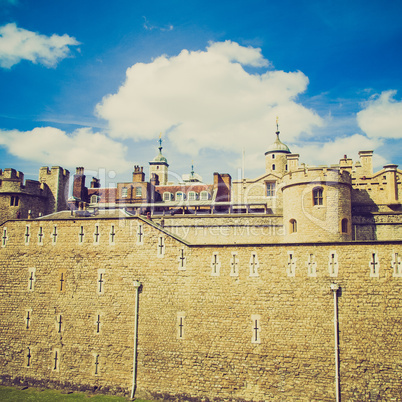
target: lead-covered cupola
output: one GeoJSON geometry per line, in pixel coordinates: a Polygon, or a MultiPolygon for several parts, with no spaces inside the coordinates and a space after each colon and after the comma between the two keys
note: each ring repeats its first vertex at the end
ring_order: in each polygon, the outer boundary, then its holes
{"type": "Polygon", "coordinates": [[[288,170],[287,161],[287,155],[291,153],[288,146],[281,141],[279,137],[280,133],[277,119],[276,123],[277,127],[276,135],[276,139],[272,145],[268,149],[265,153],[266,168],[266,172],[275,174],[282,175],[288,170]]]}
{"type": "Polygon", "coordinates": [[[150,166],[150,179],[152,178],[152,174],[156,174],[158,178],[158,181],[160,185],[166,185],[168,180],[168,168],[169,166],[166,158],[162,153],[162,140],[160,137],[159,142],[159,153],[153,160],[149,162],[150,166]]]}

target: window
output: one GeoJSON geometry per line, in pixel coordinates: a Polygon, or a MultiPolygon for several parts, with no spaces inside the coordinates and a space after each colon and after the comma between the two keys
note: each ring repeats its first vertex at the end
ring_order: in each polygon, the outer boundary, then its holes
{"type": "Polygon", "coordinates": [[[182,248],[181,250],[180,248],[179,261],[179,270],[186,270],[186,258],[184,250],[184,248],[182,248]]]}
{"type": "Polygon", "coordinates": [[[372,252],[371,255],[371,260],[369,264],[370,268],[370,277],[379,277],[379,272],[380,264],[378,254],[377,252],[372,252]]]}
{"type": "Polygon", "coordinates": [[[104,294],[105,278],[105,269],[98,269],[97,288],[97,294],[101,294],[100,295],[104,294]]]}
{"type": "Polygon", "coordinates": [[[25,235],[25,244],[28,245],[29,245],[30,235],[30,229],[29,225],[26,226],[25,235]]]}
{"type": "Polygon", "coordinates": [[[329,255],[329,273],[331,277],[337,277],[338,275],[338,268],[339,270],[338,261],[338,256],[336,252],[335,251],[331,251],[329,255]]]}
{"type": "Polygon", "coordinates": [[[127,198],[128,194],[128,189],[127,187],[123,187],[122,189],[122,193],[121,191],[122,198],[127,198]]]}
{"type": "Polygon", "coordinates": [[[290,233],[296,233],[297,231],[297,221],[294,219],[292,219],[289,221],[290,225],[290,233]]]}
{"type": "Polygon", "coordinates": [[[272,159],[275,159],[275,154],[272,154],[272,159]]]}
{"type": "Polygon", "coordinates": [[[261,343],[260,334],[260,329],[261,331],[260,324],[260,315],[251,315],[252,328],[252,332],[251,343],[255,344],[259,344],[261,343]]]}
{"type": "Polygon", "coordinates": [[[180,201],[185,200],[185,194],[182,192],[176,192],[176,201],[180,201]]]}
{"type": "Polygon", "coordinates": [[[58,275],[59,273],[57,285],[59,292],[65,292],[66,272],[66,270],[64,269],[59,269],[58,275]]]}
{"type": "Polygon", "coordinates": [[[82,244],[83,243],[84,235],[84,227],[82,226],[80,226],[80,231],[78,237],[79,235],[79,244],[82,244]]]}
{"type": "Polygon", "coordinates": [[[169,192],[164,192],[163,195],[163,201],[171,201],[172,199],[172,194],[169,192]]]}
{"type": "Polygon", "coordinates": [[[38,236],[38,244],[41,245],[43,244],[43,238],[44,234],[43,231],[43,227],[41,226],[39,227],[38,236]]]}
{"type": "Polygon", "coordinates": [[[28,291],[34,291],[34,286],[36,279],[35,273],[36,269],[34,268],[29,268],[28,273],[28,291]]]}
{"type": "Polygon", "coordinates": [[[59,371],[60,353],[59,349],[53,349],[52,355],[54,356],[52,358],[53,362],[53,366],[52,364],[53,370],[54,371],[59,371]]]}
{"type": "Polygon", "coordinates": [[[109,244],[114,245],[115,243],[115,235],[116,237],[115,226],[113,225],[111,225],[111,228],[109,240],[109,244]]]}
{"type": "Polygon", "coordinates": [[[295,276],[296,266],[296,259],[294,256],[293,250],[288,252],[287,272],[287,276],[293,277],[295,276]]]}
{"type": "Polygon", "coordinates": [[[97,203],[99,202],[99,198],[101,198],[97,195],[92,195],[90,199],[90,203],[97,203]]]}
{"type": "Polygon", "coordinates": [[[57,237],[58,235],[57,230],[57,226],[55,226],[53,227],[52,240],[52,245],[55,245],[57,241],[57,237]]]}
{"type": "Polygon", "coordinates": [[[64,323],[62,319],[62,315],[60,313],[57,317],[56,315],[56,327],[57,333],[61,333],[62,331],[62,324],[64,323]]]}
{"type": "Polygon", "coordinates": [[[200,199],[203,200],[209,200],[210,198],[208,191],[204,191],[206,190],[202,191],[201,191],[200,195],[200,199]]]}
{"type": "Polygon", "coordinates": [[[140,187],[136,187],[135,192],[136,190],[136,197],[141,197],[142,195],[142,188],[140,187]]]}
{"type": "Polygon", "coordinates": [[[30,329],[31,325],[32,313],[32,309],[28,309],[27,311],[26,309],[25,316],[25,325],[26,323],[25,327],[26,329],[30,329]]]}
{"type": "Polygon", "coordinates": [[[323,205],[323,189],[322,187],[318,187],[313,189],[313,205],[323,205]]]}
{"type": "Polygon", "coordinates": [[[394,251],[392,259],[393,275],[395,277],[402,277],[402,264],[400,254],[394,251]]]}
{"type": "Polygon", "coordinates": [[[342,233],[348,233],[348,219],[344,218],[343,220],[342,218],[341,225],[341,229],[342,233]]]}
{"type": "Polygon", "coordinates": [[[191,190],[188,194],[189,199],[190,201],[194,201],[198,199],[198,194],[196,192],[192,191],[191,190]]]}
{"type": "Polygon", "coordinates": [[[97,334],[101,333],[101,322],[100,317],[101,319],[101,314],[97,313],[99,314],[96,314],[96,318],[97,318],[95,322],[95,329],[96,327],[95,333],[97,334]]]}
{"type": "Polygon", "coordinates": [[[94,237],[94,244],[99,244],[100,236],[99,226],[97,223],[95,226],[95,230],[93,235],[94,237]]]}
{"type": "Polygon", "coordinates": [[[99,367],[98,367],[100,363],[99,362],[100,355],[98,354],[94,354],[95,361],[94,362],[95,367],[94,374],[97,375],[99,374],[99,367]]]}
{"type": "Polygon", "coordinates": [[[272,170],[275,171],[276,167],[274,163],[272,166],[272,170]]]}
{"type": "Polygon", "coordinates": [[[19,204],[19,197],[17,196],[11,196],[10,202],[10,206],[18,206],[19,204]]]}
{"type": "Polygon", "coordinates": [[[30,347],[27,347],[27,356],[26,354],[27,359],[27,363],[26,367],[31,367],[32,352],[30,347]]]}
{"type": "Polygon", "coordinates": [[[312,254],[310,253],[308,257],[307,266],[307,272],[309,277],[316,277],[316,273],[317,263],[316,263],[314,254],[312,254]]]}
{"type": "Polygon", "coordinates": [[[7,228],[3,228],[3,235],[1,241],[2,247],[5,247],[7,244],[8,237],[7,234],[7,228]]]}
{"type": "Polygon", "coordinates": [[[239,276],[239,259],[236,252],[232,252],[230,263],[231,268],[230,275],[231,276],[239,276]]]}
{"type": "Polygon", "coordinates": [[[249,275],[253,277],[258,277],[259,275],[258,273],[259,263],[256,252],[252,252],[251,255],[249,263],[250,267],[250,271],[249,275]]]}
{"type": "Polygon", "coordinates": [[[266,185],[266,195],[269,197],[274,197],[275,195],[275,191],[276,183],[274,182],[267,182],[266,185]]]}
{"type": "Polygon", "coordinates": [[[185,313],[183,312],[178,312],[177,315],[177,339],[184,339],[184,329],[185,313]]]}
{"type": "Polygon", "coordinates": [[[163,257],[165,253],[165,240],[163,236],[159,236],[158,240],[157,251],[157,256],[159,257],[163,257]]]}
{"type": "Polygon", "coordinates": [[[220,274],[220,270],[221,264],[219,258],[219,254],[216,252],[215,251],[212,255],[211,264],[212,271],[211,272],[211,276],[219,276],[220,274]]]}
{"type": "Polygon", "coordinates": [[[143,243],[144,232],[143,231],[143,226],[142,224],[138,224],[137,231],[137,243],[138,245],[142,245],[143,243]]]}

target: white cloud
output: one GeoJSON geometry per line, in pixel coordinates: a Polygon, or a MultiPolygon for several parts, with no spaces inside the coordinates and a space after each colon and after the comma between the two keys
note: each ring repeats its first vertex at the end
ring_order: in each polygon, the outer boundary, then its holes
{"type": "MultiPolygon", "coordinates": [[[[372,139],[360,134],[355,134],[350,136],[335,138],[334,140],[323,143],[311,143],[309,142],[300,146],[295,146],[291,148],[292,152],[300,154],[300,163],[306,162],[309,165],[324,165],[337,164],[341,158],[343,158],[345,154],[354,161],[359,160],[358,153],[359,151],[374,150],[382,145],[382,141],[378,139],[372,139]]],[[[387,161],[381,156],[375,153],[373,154],[373,165],[376,167],[382,167],[387,161]]]]}
{"type": "Polygon", "coordinates": [[[51,37],[43,35],[17,27],[15,23],[10,23],[0,27],[0,66],[4,68],[9,68],[23,60],[28,60],[34,63],[39,63],[49,67],[55,66],[61,60],[68,56],[70,51],[69,46],[76,46],[80,44],[75,38],[71,37],[66,34],[61,36],[54,34],[51,37]]]}
{"type": "Polygon", "coordinates": [[[389,91],[385,91],[368,101],[365,109],[357,113],[357,120],[360,127],[370,138],[402,138],[402,101],[399,102],[394,99],[396,92],[394,89],[389,91]]]}
{"type": "Polygon", "coordinates": [[[296,138],[303,132],[311,132],[313,127],[322,125],[322,119],[315,113],[296,102],[297,96],[305,90],[308,84],[308,78],[301,72],[270,71],[250,73],[242,67],[267,67],[271,64],[263,57],[259,48],[244,47],[234,42],[227,41],[222,43],[210,43],[205,51],[193,51],[183,50],[179,55],[171,57],[165,56],[158,57],[150,63],[137,63],[127,70],[125,83],[121,86],[116,94],[105,96],[96,109],[97,115],[108,122],[111,136],[118,138],[132,138],[137,140],[156,138],[160,132],[168,132],[169,139],[180,152],[196,155],[202,147],[232,151],[239,151],[243,146],[252,152],[260,151],[270,145],[275,137],[275,116],[280,115],[280,128],[287,143],[296,138]]]}
{"type": "Polygon", "coordinates": [[[147,30],[151,31],[155,29],[164,32],[171,31],[174,29],[173,25],[167,25],[163,27],[159,27],[151,24],[150,23],[145,16],[143,16],[144,22],[143,27],[147,30]]]}
{"type": "Polygon", "coordinates": [[[102,134],[98,133],[93,133],[91,129],[87,128],[78,129],[69,135],[65,132],[56,128],[50,127],[35,128],[31,131],[22,132],[17,130],[0,130],[0,144],[6,147],[9,153],[23,159],[50,165],[59,165],[68,168],[73,168],[77,166],[84,166],[87,168],[96,170],[101,168],[125,171],[130,168],[130,164],[125,160],[126,148],[123,144],[114,141],[102,134]]]}

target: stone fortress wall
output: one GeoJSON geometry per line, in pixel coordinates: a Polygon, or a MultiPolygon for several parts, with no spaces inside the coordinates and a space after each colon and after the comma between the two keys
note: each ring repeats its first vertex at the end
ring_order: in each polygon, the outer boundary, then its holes
{"type": "Polygon", "coordinates": [[[14,169],[8,169],[0,170],[0,223],[10,219],[23,218],[27,218],[29,213],[31,217],[36,217],[67,209],[67,205],[69,182],[69,172],[61,167],[53,167],[50,169],[46,167],[42,167],[39,172],[39,181],[31,180],[28,179],[24,181],[24,174],[14,169]]]}
{"type": "Polygon", "coordinates": [[[141,218],[116,219],[102,216],[83,218],[59,214],[65,218],[9,221],[1,227],[2,241],[0,251],[0,314],[2,325],[0,333],[0,370],[3,384],[18,379],[33,384],[54,384],[71,388],[98,388],[102,391],[128,394],[132,388],[135,296],[134,279],[141,282],[138,310],[137,396],[176,395],[177,399],[262,400],[310,400],[331,401],[335,400],[334,325],[334,296],[330,288],[331,283],[338,283],[340,383],[342,400],[399,400],[402,394],[400,340],[402,335],[400,295],[402,286],[402,241],[387,241],[275,244],[225,244],[193,245],[174,236],[151,221],[141,218]]]}
{"type": "MultiPolygon", "coordinates": [[[[78,168],[74,179],[72,204],[67,205],[68,171],[58,167],[40,169],[39,182],[23,181],[23,174],[9,169],[2,172],[0,187],[0,321],[0,377],[3,384],[37,384],[79,389],[88,389],[128,395],[133,386],[133,364],[136,363],[136,396],[175,398],[179,400],[261,401],[308,400],[331,401],[335,399],[335,333],[339,335],[340,389],[342,401],[401,400],[402,363],[399,345],[402,333],[400,296],[402,284],[401,170],[395,165],[388,165],[374,174],[372,168],[372,151],[360,151],[360,161],[354,163],[345,156],[338,165],[311,167],[299,163],[299,157],[280,141],[278,130],[276,142],[266,152],[266,172],[255,179],[243,179],[232,183],[229,175],[214,174],[214,188],[222,194],[207,200],[185,200],[151,205],[148,195],[160,178],[155,175],[145,184],[142,168],[135,167],[133,182],[143,183],[137,204],[120,203],[116,191],[105,192],[96,178],[89,192],[85,185],[84,168],[78,168]],[[339,330],[334,331],[334,304],[338,307],[339,330]],[[138,214],[149,208],[156,212],[148,220],[138,214]],[[99,201],[85,210],[90,192],[99,201]],[[136,304],[135,280],[141,282],[139,300],[136,304]],[[137,307],[139,312],[137,337],[134,332],[137,307]],[[138,349],[134,359],[134,339],[138,340],[138,349]],[[34,219],[27,219],[29,209],[34,219]]],[[[167,171],[168,165],[160,145],[159,154],[150,164],[153,169],[167,171]]]]}

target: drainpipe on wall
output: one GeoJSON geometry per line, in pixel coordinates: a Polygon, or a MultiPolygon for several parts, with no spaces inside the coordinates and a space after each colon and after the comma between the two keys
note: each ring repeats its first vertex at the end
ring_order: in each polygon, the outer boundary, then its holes
{"type": "Polygon", "coordinates": [[[132,386],[131,399],[134,399],[134,396],[136,388],[136,382],[137,360],[137,349],[138,327],[138,311],[139,293],[139,289],[142,283],[136,280],[134,281],[135,293],[136,291],[135,300],[135,308],[134,329],[134,341],[133,362],[133,373],[132,386]]]}
{"type": "Polygon", "coordinates": [[[335,283],[331,283],[330,287],[333,292],[334,298],[334,338],[335,350],[334,348],[335,356],[335,380],[336,398],[336,402],[340,402],[340,386],[339,365],[339,351],[338,346],[339,342],[338,333],[338,315],[337,296],[337,292],[339,288],[339,285],[335,283]]]}

